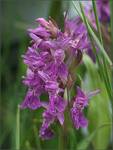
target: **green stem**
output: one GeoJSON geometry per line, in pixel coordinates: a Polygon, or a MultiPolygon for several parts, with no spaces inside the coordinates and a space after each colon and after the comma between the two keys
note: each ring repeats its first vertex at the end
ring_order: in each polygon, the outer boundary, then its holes
{"type": "Polygon", "coordinates": [[[111,25],[111,33],[112,45],[111,52],[112,58],[111,56],[113,62],[113,0],[110,0],[110,17],[111,21],[110,19],[111,23],[110,21],[111,25]]]}
{"type": "Polygon", "coordinates": [[[16,150],[20,150],[20,109],[18,105],[17,109],[16,120],[16,150]]]}
{"type": "Polygon", "coordinates": [[[107,91],[110,98],[111,100],[111,84],[110,80],[108,76],[107,70],[107,66],[112,64],[111,60],[110,59],[106,53],[103,46],[102,42],[102,38],[101,34],[100,27],[98,19],[96,12],[96,8],[95,3],[94,1],[93,4],[95,15],[97,27],[100,37],[100,40],[98,39],[90,26],[87,18],[85,15],[83,7],[80,1],[79,4],[81,12],[79,11],[77,7],[74,3],[73,1],[74,6],[81,18],[85,24],[89,35],[90,41],[91,39],[92,46],[97,59],[98,64],[101,69],[100,74],[101,76],[104,81],[106,88],[107,91]],[[101,51],[99,52],[102,52],[100,56],[101,56],[102,62],[100,62],[100,60],[96,51],[95,47],[93,43],[93,39],[94,39],[101,51]]]}
{"type": "Polygon", "coordinates": [[[80,1],[79,2],[79,6],[76,5],[74,1],[72,1],[74,6],[74,7],[81,18],[86,25],[87,23],[88,30],[91,35],[99,48],[102,55],[104,55],[105,59],[107,60],[108,64],[112,65],[112,62],[109,57],[101,43],[96,35],[93,31],[88,21],[87,17],[84,16],[83,6],[82,5],[80,1]],[[81,10],[80,12],[79,7],[80,5],[81,10]]]}
{"type": "Polygon", "coordinates": [[[93,8],[96,22],[97,29],[99,34],[99,38],[101,42],[102,46],[103,44],[103,43],[101,31],[99,20],[97,12],[96,3],[96,1],[92,0],[93,8]]]}
{"type": "Polygon", "coordinates": [[[26,150],[32,150],[31,146],[29,141],[27,141],[25,142],[26,150]]]}
{"type": "Polygon", "coordinates": [[[68,131],[70,123],[69,117],[70,119],[69,112],[69,102],[70,100],[69,91],[66,87],[64,94],[64,98],[68,103],[68,107],[67,107],[65,112],[65,116],[64,119],[65,117],[63,128],[61,129],[60,127],[59,132],[59,150],[64,150],[68,148],[68,142],[69,144],[68,140],[69,142],[68,137],[68,131]]]}
{"type": "MultiPolygon", "coordinates": [[[[111,26],[111,37],[112,41],[111,52],[111,58],[113,62],[113,0],[109,0],[110,2],[110,12],[111,26]]],[[[111,98],[112,104],[112,111],[113,109],[113,65],[111,66],[112,70],[111,68],[112,72],[111,71],[112,82],[111,80],[112,83],[112,100],[111,98]]]]}
{"type": "MultiPolygon", "coordinates": [[[[108,71],[108,67],[109,67],[103,55],[102,56],[103,63],[102,67],[102,71],[103,77],[106,87],[106,89],[111,100],[112,96],[111,98],[112,89],[111,87],[112,87],[109,76],[108,71]]],[[[99,21],[97,12],[96,3],[94,0],[92,0],[93,8],[95,16],[96,23],[98,34],[99,32],[99,38],[101,42],[102,46],[104,46],[102,38],[101,30],[99,21]]]]}
{"type": "Polygon", "coordinates": [[[59,137],[58,141],[59,139],[58,143],[59,142],[58,146],[58,150],[65,150],[64,145],[64,136],[63,138],[64,133],[62,128],[60,126],[58,130],[59,132],[59,137]]]}
{"type": "Polygon", "coordinates": [[[35,124],[33,128],[35,137],[37,149],[40,150],[41,150],[41,147],[40,140],[37,134],[38,132],[36,127],[35,124]]]}

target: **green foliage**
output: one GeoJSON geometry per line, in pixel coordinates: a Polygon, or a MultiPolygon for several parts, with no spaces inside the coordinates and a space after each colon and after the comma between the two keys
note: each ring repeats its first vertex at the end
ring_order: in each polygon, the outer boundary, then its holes
{"type": "MultiPolygon", "coordinates": [[[[96,96],[93,97],[90,101],[90,103],[88,109],[89,127],[89,133],[94,133],[97,128],[106,124],[112,124],[112,121],[110,107],[110,102],[105,86],[103,82],[101,82],[101,81],[96,64],[93,64],[93,63],[88,56],[84,56],[84,62],[86,66],[87,70],[87,72],[85,84],[83,84],[83,88],[88,90],[88,91],[92,89],[100,89],[100,93],[96,96]],[[93,81],[92,79],[93,77],[93,81]],[[85,86],[86,85],[88,86],[85,86]]],[[[102,129],[95,133],[95,138],[92,140],[90,141],[92,142],[95,149],[101,149],[106,150],[108,145],[111,133],[111,127],[107,126],[103,128],[102,129]]],[[[92,139],[92,136],[91,137],[92,139]]]]}
{"type": "Polygon", "coordinates": [[[97,132],[103,128],[105,128],[109,126],[111,126],[111,124],[107,123],[109,124],[105,124],[97,128],[93,131],[94,132],[88,135],[90,136],[88,136],[78,144],[77,149],[78,150],[83,150],[81,149],[86,150],[87,150],[89,146],[94,139],[97,132]]]}
{"type": "Polygon", "coordinates": [[[85,24],[88,32],[89,36],[92,46],[93,49],[98,63],[98,67],[99,66],[101,70],[100,71],[100,75],[103,80],[106,87],[106,89],[109,95],[109,97],[111,100],[112,105],[113,105],[112,98],[112,85],[111,80],[112,76],[111,74],[112,70],[111,65],[112,67],[112,61],[110,59],[103,46],[102,36],[101,33],[100,26],[97,15],[95,2],[93,2],[93,6],[95,17],[97,29],[98,33],[99,31],[99,35],[100,41],[98,38],[92,29],[92,28],[88,20],[86,15],[85,15],[83,7],[81,3],[82,2],[79,2],[80,10],[77,6],[73,1],[73,3],[75,8],[81,18],[85,24]],[[97,45],[98,46],[100,55],[98,56],[96,49],[94,45],[93,40],[94,40],[97,45]],[[110,68],[109,74],[108,72],[108,68],[110,68]]]}
{"type": "Polygon", "coordinates": [[[92,142],[95,149],[104,149],[106,150],[109,142],[110,137],[111,129],[110,127],[103,128],[96,133],[95,133],[95,129],[102,125],[107,124],[105,123],[111,124],[111,117],[112,115],[110,109],[110,104],[113,104],[112,103],[112,90],[113,92],[112,85],[112,76],[111,74],[112,70],[111,68],[112,62],[106,54],[103,43],[102,38],[101,32],[100,25],[97,14],[96,5],[94,1],[92,1],[93,5],[93,8],[95,16],[96,24],[99,35],[99,40],[96,35],[92,29],[92,26],[91,26],[87,17],[84,12],[81,2],[79,2],[80,10],[77,6],[77,3],[73,2],[75,8],[81,18],[85,24],[92,44],[92,47],[96,56],[97,62],[97,64],[96,65],[92,63],[90,59],[86,56],[85,55],[84,62],[85,64],[87,69],[86,80],[86,84],[83,84],[84,89],[87,89],[88,87],[88,90],[98,89],[98,87],[101,91],[102,92],[91,100],[90,105],[88,110],[89,124],[89,133],[90,133],[86,140],[83,140],[78,147],[78,149],[80,148],[81,150],[84,146],[84,149],[88,149],[87,148],[91,142],[92,142]],[[99,57],[98,55],[94,45],[93,40],[95,40],[95,42],[99,48],[99,50],[103,53],[100,53],[99,57]],[[95,134],[95,138],[93,140],[94,132],[95,134]],[[111,99],[111,103],[110,102],[111,99]]]}

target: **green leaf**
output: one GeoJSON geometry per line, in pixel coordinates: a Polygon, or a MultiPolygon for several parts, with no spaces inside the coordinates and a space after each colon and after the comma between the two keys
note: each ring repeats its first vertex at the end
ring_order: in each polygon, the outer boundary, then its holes
{"type": "MultiPolygon", "coordinates": [[[[84,55],[83,60],[85,65],[87,69],[87,73],[85,78],[85,82],[82,86],[84,89],[88,91],[96,89],[100,89],[100,94],[97,94],[99,95],[93,97],[90,101],[90,103],[88,109],[89,129],[90,134],[92,134],[97,127],[102,126],[102,125],[107,123],[111,124],[112,122],[110,108],[110,101],[104,84],[101,80],[98,72],[96,64],[93,63],[90,58],[86,55],[84,55]]],[[[95,150],[98,149],[106,150],[107,147],[110,139],[111,128],[109,127],[105,127],[107,128],[103,128],[97,132],[96,131],[95,137],[92,141],[93,145],[95,149],[95,150]]]]}
{"type": "Polygon", "coordinates": [[[108,123],[107,125],[107,123],[102,125],[96,129],[95,130],[93,133],[86,137],[83,141],[78,144],[77,149],[78,150],[87,150],[89,145],[90,145],[91,141],[95,138],[96,133],[100,130],[106,127],[110,126],[112,125],[108,123]]]}
{"type": "Polygon", "coordinates": [[[102,45],[103,43],[101,31],[99,20],[97,12],[96,3],[96,1],[92,0],[93,7],[95,18],[97,29],[99,34],[99,38],[102,45]]]}
{"type": "MultiPolygon", "coordinates": [[[[111,53],[110,54],[111,54],[111,57],[113,61],[113,0],[110,0],[111,38],[112,39],[111,53]]],[[[113,66],[112,66],[112,82],[111,82],[112,83],[112,89],[113,89],[113,66]]],[[[113,103],[113,92],[112,92],[112,103],[113,103]]],[[[113,105],[112,105],[113,106],[113,105]]],[[[113,107],[112,108],[113,108],[113,107]]]]}

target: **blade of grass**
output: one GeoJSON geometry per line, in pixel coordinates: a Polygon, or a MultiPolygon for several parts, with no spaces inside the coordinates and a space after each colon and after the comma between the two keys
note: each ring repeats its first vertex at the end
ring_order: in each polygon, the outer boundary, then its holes
{"type": "MultiPolygon", "coordinates": [[[[106,86],[106,91],[107,89],[110,98],[111,100],[111,91],[112,93],[111,88],[111,83],[109,79],[107,71],[103,71],[108,69],[107,68],[106,66],[108,66],[104,63],[107,62],[103,59],[106,59],[104,53],[101,54],[101,61],[103,62],[100,62],[100,60],[96,51],[96,49],[93,43],[93,40],[96,36],[96,38],[95,42],[97,43],[98,41],[99,45],[98,44],[96,45],[101,46],[98,48],[103,48],[103,51],[106,53],[104,49],[103,44],[101,44],[102,40],[101,32],[99,28],[101,28],[98,26],[100,26],[98,21],[98,17],[96,16],[96,22],[97,20],[96,24],[98,24],[97,27],[98,25],[97,29],[98,28],[100,36],[99,35],[101,42],[99,41],[92,29],[88,23],[87,17],[85,15],[82,4],[81,3],[80,1],[79,4],[81,10],[80,12],[77,6],[76,6],[74,2],[73,1],[76,10],[82,19],[85,24],[90,38],[92,45],[92,47],[96,56],[98,64],[98,65],[100,68],[101,69],[100,74],[102,78],[103,79],[106,86]]],[[[95,10],[96,12],[96,7],[95,10]]],[[[98,14],[94,14],[96,15],[98,14]]]]}
{"type": "Polygon", "coordinates": [[[103,46],[96,35],[93,31],[89,23],[88,24],[88,20],[86,16],[85,15],[82,4],[80,3],[82,2],[79,2],[80,8],[81,8],[83,17],[86,21],[88,28],[88,29],[90,33],[94,39],[96,43],[100,50],[102,56],[103,55],[111,66],[112,62],[110,59],[103,46]]]}
{"type": "MultiPolygon", "coordinates": [[[[113,0],[108,1],[110,2],[110,17],[111,21],[110,19],[111,23],[111,36],[112,42],[111,53],[111,57],[113,61],[113,0]]],[[[112,68],[112,74],[111,72],[112,78],[112,91],[113,89],[113,66],[111,66],[112,68]]],[[[112,104],[113,102],[113,91],[112,93],[112,104]]],[[[112,106],[112,108],[113,108],[113,107],[112,106]]]]}
{"type": "MultiPolygon", "coordinates": [[[[86,17],[86,21],[88,29],[91,35],[95,41],[100,50],[100,51],[104,56],[106,59],[108,63],[108,64],[112,65],[112,62],[109,57],[101,43],[94,32],[93,31],[88,22],[88,20],[86,17]]],[[[79,9],[77,5],[76,6],[74,1],[71,2],[73,2],[73,6],[74,6],[77,12],[85,24],[84,20],[85,22],[83,15],[79,9]]],[[[79,1],[79,3],[81,7],[81,3],[79,1]]]]}
{"type": "MultiPolygon", "coordinates": [[[[103,66],[102,68],[103,78],[105,82],[107,88],[106,88],[109,93],[110,97],[111,100],[112,87],[109,77],[107,69],[109,66],[107,64],[106,59],[105,61],[104,56],[102,56],[103,63],[102,67],[103,66]]],[[[97,11],[96,5],[96,1],[92,0],[93,9],[95,17],[96,24],[98,33],[99,33],[99,37],[100,41],[104,48],[104,46],[102,38],[101,30],[98,16],[97,11]]]]}
{"type": "Polygon", "coordinates": [[[113,0],[110,0],[110,17],[111,21],[110,19],[111,23],[111,33],[112,43],[112,47],[111,51],[112,59],[113,61],[113,0]]]}
{"type": "Polygon", "coordinates": [[[18,105],[17,109],[16,120],[16,150],[20,150],[20,109],[18,105]]]}
{"type": "Polygon", "coordinates": [[[97,12],[96,3],[96,1],[92,0],[92,3],[95,17],[96,24],[99,35],[99,38],[101,42],[102,45],[103,43],[101,31],[99,20],[97,12]]]}
{"type": "MultiPolygon", "coordinates": [[[[101,76],[104,81],[106,88],[106,89],[108,93],[109,98],[111,99],[111,92],[112,92],[109,85],[111,84],[108,84],[107,80],[106,79],[105,73],[103,72],[105,71],[107,75],[107,77],[109,77],[108,74],[107,69],[107,65],[105,70],[104,70],[104,66],[107,64],[104,62],[103,61],[104,65],[103,67],[103,65],[99,58],[97,53],[95,53],[95,54],[97,62],[98,62],[99,70],[99,74],[101,79],[101,76]]],[[[93,42],[92,38],[90,39],[92,44],[92,48],[94,52],[96,51],[96,49],[93,42]]],[[[104,59],[104,61],[105,61],[105,60],[104,59]]],[[[109,80],[110,80],[110,79],[109,78],[109,80]]]]}
{"type": "MultiPolygon", "coordinates": [[[[111,100],[113,106],[112,97],[112,84],[110,78],[112,76],[108,74],[108,69],[110,66],[109,67],[105,59],[103,57],[103,71],[104,75],[103,73],[105,84],[106,84],[106,88],[108,92],[109,96],[109,97],[111,100]]],[[[110,72],[109,72],[110,74],[112,73],[110,72]]]]}
{"type": "MultiPolygon", "coordinates": [[[[107,63],[105,57],[103,54],[102,52],[101,59],[102,62],[101,63],[99,59],[98,58],[99,67],[101,67],[102,75],[102,77],[106,86],[106,89],[108,93],[110,100],[112,97],[111,96],[112,91],[111,88],[112,90],[111,86],[112,87],[107,71],[107,66],[108,68],[107,63]]],[[[102,38],[100,28],[99,30],[100,26],[99,21],[97,16],[94,17],[97,18],[96,22],[97,28],[99,31],[98,30],[99,34],[100,40],[102,42],[102,38]]],[[[83,15],[84,20],[87,27],[88,28],[87,22],[86,18],[87,19],[84,12],[83,7],[81,3],[79,3],[80,5],[81,11],[83,15]]],[[[104,49],[103,44],[104,43],[99,43],[103,45],[102,46],[104,49]]],[[[97,15],[96,13],[95,15],[97,15]]],[[[96,8],[95,9],[96,11],[96,8]]]]}

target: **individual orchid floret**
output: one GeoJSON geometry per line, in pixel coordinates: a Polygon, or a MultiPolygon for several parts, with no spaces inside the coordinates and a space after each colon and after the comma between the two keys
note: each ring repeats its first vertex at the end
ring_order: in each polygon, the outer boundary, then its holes
{"type": "Polygon", "coordinates": [[[43,139],[49,139],[53,137],[54,135],[53,129],[52,131],[50,127],[50,126],[54,121],[59,120],[59,122],[62,126],[64,122],[64,112],[67,105],[67,102],[63,100],[63,98],[59,96],[52,96],[54,95],[50,96],[50,103],[47,109],[43,114],[43,122],[42,126],[40,130],[40,137],[43,139]]]}
{"type": "Polygon", "coordinates": [[[43,122],[43,123],[41,128],[39,134],[42,139],[50,139],[54,136],[54,132],[50,129],[50,125],[54,122],[55,118],[49,111],[45,111],[43,114],[43,119],[44,117],[43,122]]]}
{"type": "Polygon", "coordinates": [[[37,22],[49,32],[51,33],[52,37],[56,37],[59,31],[58,27],[55,21],[51,18],[50,19],[48,22],[44,19],[43,18],[39,18],[35,20],[37,21],[37,22]]]}
{"type": "Polygon", "coordinates": [[[40,107],[41,107],[41,103],[38,96],[36,95],[35,94],[33,90],[29,90],[27,93],[27,94],[24,100],[20,106],[21,110],[22,109],[28,108],[34,110],[40,107]]]}
{"type": "Polygon", "coordinates": [[[35,20],[42,26],[46,28],[49,26],[48,20],[47,22],[44,18],[39,18],[35,20]]]}
{"type": "Polygon", "coordinates": [[[50,33],[43,27],[39,27],[35,29],[28,29],[29,35],[31,38],[32,39],[36,41],[36,37],[34,36],[35,35],[39,37],[43,39],[49,38],[50,37],[50,33]],[[32,36],[33,33],[34,35],[32,36]],[[35,38],[34,39],[34,37],[35,37],[35,38]]]}
{"type": "Polygon", "coordinates": [[[87,127],[88,123],[88,122],[83,113],[84,108],[88,105],[88,98],[84,93],[78,86],[77,88],[77,94],[74,99],[73,106],[71,109],[71,115],[73,123],[75,127],[75,128],[79,129],[81,127],[87,127]]]}

